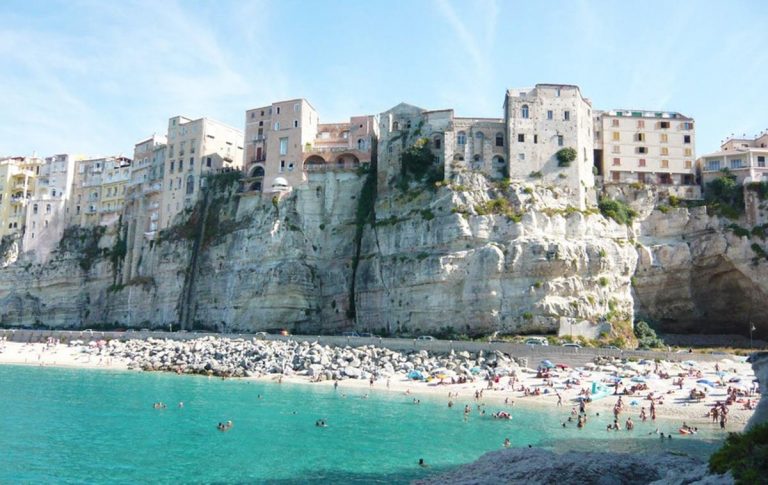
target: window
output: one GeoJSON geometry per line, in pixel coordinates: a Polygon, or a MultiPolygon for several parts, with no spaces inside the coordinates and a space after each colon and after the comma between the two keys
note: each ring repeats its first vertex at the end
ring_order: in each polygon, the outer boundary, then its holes
{"type": "Polygon", "coordinates": [[[460,145],[465,145],[466,143],[466,136],[465,132],[461,131],[457,134],[457,144],[460,145]]]}
{"type": "Polygon", "coordinates": [[[50,204],[46,204],[46,214],[50,214],[51,213],[51,209],[52,209],[50,204]]]}
{"type": "Polygon", "coordinates": [[[617,171],[612,171],[611,173],[613,182],[620,182],[621,178],[621,173],[617,171]]]}
{"type": "Polygon", "coordinates": [[[439,138],[434,138],[433,142],[436,149],[440,149],[441,147],[441,139],[439,138]]]}
{"type": "Polygon", "coordinates": [[[529,117],[529,109],[528,105],[523,105],[521,111],[521,117],[525,119],[528,119],[529,117]]]}
{"type": "Polygon", "coordinates": [[[183,160],[180,159],[179,162],[178,166],[178,170],[180,173],[183,169],[183,160]]]}
{"type": "Polygon", "coordinates": [[[564,139],[563,135],[557,135],[558,142],[558,146],[563,146],[564,144],[564,139]]]}
{"type": "Polygon", "coordinates": [[[661,155],[669,155],[669,151],[668,147],[661,147],[660,152],[661,155]]]}
{"type": "Polygon", "coordinates": [[[638,175],[638,182],[642,184],[643,183],[645,183],[646,179],[645,175],[647,175],[643,172],[640,172],[636,175],[638,175]]]}
{"type": "Polygon", "coordinates": [[[734,159],[730,160],[730,168],[733,169],[738,169],[743,167],[742,160],[740,159],[734,159]]]}
{"type": "Polygon", "coordinates": [[[361,151],[365,149],[365,140],[361,138],[357,140],[357,146],[358,150],[362,150],[361,151]]]}
{"type": "Polygon", "coordinates": [[[285,155],[287,154],[288,146],[288,138],[286,137],[282,137],[284,138],[280,138],[279,143],[280,143],[279,148],[279,154],[281,155],[285,155]]]}
{"type": "Polygon", "coordinates": [[[559,97],[561,96],[561,89],[559,88],[557,88],[556,92],[556,96],[559,97]]]}
{"type": "Polygon", "coordinates": [[[612,153],[621,153],[620,145],[613,145],[612,148],[612,153]]]}
{"type": "Polygon", "coordinates": [[[534,136],[533,140],[534,144],[537,144],[538,142],[538,135],[536,134],[534,134],[534,136]]]}
{"type": "Polygon", "coordinates": [[[660,142],[663,143],[667,143],[668,141],[668,136],[666,133],[662,133],[661,135],[660,133],[660,142]]]}
{"type": "Polygon", "coordinates": [[[684,156],[692,156],[692,149],[688,148],[685,148],[684,151],[684,156]]]}
{"type": "Polygon", "coordinates": [[[284,172],[285,170],[285,161],[283,160],[281,160],[280,165],[280,172],[284,172]]]}
{"type": "Polygon", "coordinates": [[[643,128],[645,127],[645,123],[644,120],[638,120],[637,125],[638,128],[643,128]]]}
{"type": "Polygon", "coordinates": [[[645,141],[645,138],[644,133],[637,133],[634,140],[640,142],[645,141]]]}
{"type": "Polygon", "coordinates": [[[613,158],[613,165],[616,166],[620,166],[621,164],[621,159],[619,158],[613,158]]]}
{"type": "Polygon", "coordinates": [[[564,115],[563,119],[566,121],[570,120],[570,113],[567,109],[565,112],[564,110],[563,117],[564,115]]]}
{"type": "Polygon", "coordinates": [[[276,107],[276,114],[280,114],[281,107],[280,109],[280,107],[276,107]]]}
{"type": "Polygon", "coordinates": [[[292,162],[288,164],[288,170],[289,172],[294,170],[294,162],[293,164],[292,162]]]}
{"type": "Polygon", "coordinates": [[[549,120],[553,120],[553,112],[552,110],[548,110],[547,113],[547,119],[549,120]]]}
{"type": "Polygon", "coordinates": [[[212,161],[211,157],[207,157],[206,160],[206,166],[210,168],[212,165],[212,161]]]}
{"type": "Polygon", "coordinates": [[[519,153],[518,155],[518,159],[522,161],[525,160],[525,154],[523,153],[519,153]]]}
{"type": "Polygon", "coordinates": [[[399,124],[396,120],[394,123],[393,121],[392,130],[394,131],[398,131],[399,129],[399,124]]]}
{"type": "Polygon", "coordinates": [[[504,135],[501,133],[497,133],[495,136],[495,146],[499,147],[503,147],[504,145],[504,135]]]}
{"type": "Polygon", "coordinates": [[[524,134],[518,134],[517,140],[519,143],[523,143],[525,141],[525,137],[524,134]]]}
{"type": "Polygon", "coordinates": [[[174,171],[174,167],[175,163],[176,162],[172,161],[171,160],[170,165],[169,173],[172,173],[174,171]]]}
{"type": "MultiPolygon", "coordinates": [[[[620,132],[618,132],[614,131],[613,133],[612,131],[612,140],[615,141],[620,141],[620,132]]],[[[617,119],[616,121],[618,121],[617,119]]]]}
{"type": "Polygon", "coordinates": [[[38,212],[38,204],[34,204],[33,207],[33,214],[37,214],[38,212]]]}
{"type": "Polygon", "coordinates": [[[670,125],[671,124],[667,121],[661,121],[659,124],[660,128],[664,129],[668,129],[670,125]]]}
{"type": "Polygon", "coordinates": [[[687,159],[684,163],[685,168],[687,169],[691,169],[692,167],[692,161],[688,160],[687,159]]]}
{"type": "Polygon", "coordinates": [[[669,168],[669,161],[665,159],[662,159],[661,162],[661,168],[669,168]]]}
{"type": "Polygon", "coordinates": [[[619,127],[619,123],[620,123],[618,119],[612,119],[612,127],[619,127]]]}
{"type": "Polygon", "coordinates": [[[684,122],[683,125],[683,129],[688,130],[692,130],[693,128],[693,123],[691,122],[684,122]]]}
{"type": "Polygon", "coordinates": [[[189,169],[192,170],[194,166],[194,157],[190,157],[189,162],[189,169]]]}
{"type": "Polygon", "coordinates": [[[275,122],[274,125],[274,131],[276,131],[280,130],[280,124],[279,122],[275,122]]]}
{"type": "Polygon", "coordinates": [[[642,158],[640,159],[639,160],[639,167],[645,167],[646,165],[646,159],[642,158]]]}
{"type": "Polygon", "coordinates": [[[293,126],[294,128],[298,128],[299,124],[298,120],[294,120],[293,122],[293,126]]]}
{"type": "Polygon", "coordinates": [[[179,189],[182,187],[182,178],[178,176],[176,180],[177,182],[176,188],[179,189]]]}
{"type": "Polygon", "coordinates": [[[298,112],[300,107],[300,105],[299,103],[295,103],[293,106],[294,112],[298,112]]]}
{"type": "Polygon", "coordinates": [[[720,170],[720,161],[718,160],[707,160],[707,170],[710,171],[716,171],[720,170]]]}
{"type": "Polygon", "coordinates": [[[186,194],[190,195],[194,193],[194,189],[195,187],[194,182],[194,178],[191,174],[187,177],[186,194]]]}
{"type": "Polygon", "coordinates": [[[765,156],[758,156],[757,159],[757,166],[760,167],[765,167],[765,156]]]}
{"type": "Polygon", "coordinates": [[[685,144],[690,144],[691,142],[691,135],[684,135],[683,140],[685,144]]]}
{"type": "Polygon", "coordinates": [[[647,148],[642,146],[637,148],[637,152],[643,154],[647,153],[647,148]]]}

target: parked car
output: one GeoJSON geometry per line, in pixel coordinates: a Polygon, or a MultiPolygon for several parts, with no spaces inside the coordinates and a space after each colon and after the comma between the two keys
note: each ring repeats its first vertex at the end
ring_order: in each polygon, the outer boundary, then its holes
{"type": "Polygon", "coordinates": [[[580,345],[576,343],[566,343],[561,345],[563,346],[561,347],[573,348],[578,349],[582,348],[581,345],[580,345]]]}
{"type": "Polygon", "coordinates": [[[359,336],[361,335],[354,331],[352,331],[342,332],[342,336],[347,337],[361,337],[359,336]]]}
{"type": "Polygon", "coordinates": [[[548,346],[549,344],[547,339],[543,337],[531,337],[525,340],[525,345],[533,345],[548,346]]]}
{"type": "Polygon", "coordinates": [[[360,337],[375,338],[379,337],[378,336],[369,332],[363,332],[359,334],[360,337]]]}
{"type": "Polygon", "coordinates": [[[433,336],[426,335],[422,335],[417,338],[419,340],[433,341],[436,340],[433,336]]]}
{"type": "Polygon", "coordinates": [[[254,338],[259,339],[266,339],[267,335],[268,336],[267,332],[259,331],[261,332],[257,332],[254,334],[254,338]]]}
{"type": "Polygon", "coordinates": [[[603,349],[616,350],[622,350],[617,347],[618,346],[610,345],[604,345],[599,348],[603,349]]]}

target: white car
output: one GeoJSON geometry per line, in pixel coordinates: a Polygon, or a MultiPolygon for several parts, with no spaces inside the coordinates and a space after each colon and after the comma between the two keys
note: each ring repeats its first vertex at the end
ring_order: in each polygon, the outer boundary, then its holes
{"type": "Polygon", "coordinates": [[[526,345],[535,345],[548,346],[549,344],[547,339],[542,337],[530,337],[532,338],[528,338],[525,342],[526,345]]]}
{"type": "Polygon", "coordinates": [[[573,348],[578,349],[582,348],[581,345],[574,343],[566,343],[561,345],[563,346],[561,347],[573,348]]]}
{"type": "Polygon", "coordinates": [[[418,337],[418,340],[423,340],[432,341],[437,340],[432,336],[427,335],[423,335],[418,337]]]}

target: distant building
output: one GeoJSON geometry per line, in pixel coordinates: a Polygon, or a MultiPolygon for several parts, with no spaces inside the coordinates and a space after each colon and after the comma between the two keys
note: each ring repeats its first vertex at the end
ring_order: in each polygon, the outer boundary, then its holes
{"type": "Polygon", "coordinates": [[[61,237],[67,222],[67,205],[71,195],[75,171],[75,158],[67,153],[46,157],[40,168],[34,193],[28,204],[23,245],[24,251],[32,251],[49,254],[61,237]]]}
{"type": "Polygon", "coordinates": [[[768,131],[754,138],[729,138],[721,146],[719,151],[704,155],[697,161],[702,174],[702,182],[705,184],[722,175],[721,170],[726,169],[737,178],[740,183],[746,183],[756,181],[768,181],[768,168],[765,161],[768,156],[768,131]]]}
{"type": "Polygon", "coordinates": [[[13,234],[19,234],[23,232],[26,219],[26,208],[36,192],[36,183],[43,161],[35,157],[9,157],[0,160],[0,238],[13,234]]]}
{"type": "Polygon", "coordinates": [[[204,183],[204,175],[225,170],[243,170],[243,133],[239,130],[222,123],[206,118],[193,120],[180,116],[170,118],[168,125],[166,153],[159,227],[166,228],[171,225],[174,217],[186,208],[191,208],[196,201],[200,190],[204,183]]]}
{"type": "Polygon", "coordinates": [[[507,91],[504,104],[508,144],[509,170],[510,177],[515,180],[529,180],[541,184],[561,187],[569,193],[573,203],[581,208],[596,205],[593,169],[593,132],[592,107],[589,99],[583,97],[578,86],[559,84],[537,84],[533,89],[511,89],[507,91]],[[560,151],[571,147],[575,152],[575,159],[568,164],[560,163],[557,156],[560,151]]]}
{"type": "Polygon", "coordinates": [[[371,162],[371,151],[376,135],[376,125],[374,116],[352,116],[348,122],[321,124],[316,109],[305,99],[293,99],[273,103],[268,106],[247,110],[245,120],[245,152],[246,178],[243,191],[254,193],[284,191],[306,182],[309,174],[329,170],[350,170],[371,162]]]}
{"type": "Polygon", "coordinates": [[[701,198],[701,192],[696,182],[695,159],[695,125],[693,119],[676,112],[633,110],[612,110],[595,113],[594,125],[595,139],[595,161],[598,171],[602,175],[605,184],[621,184],[636,183],[662,186],[670,194],[685,198],[696,199],[701,198]]]}
{"type": "Polygon", "coordinates": [[[117,223],[123,210],[127,184],[130,178],[131,159],[118,156],[110,156],[76,161],[76,167],[73,183],[72,192],[66,212],[67,225],[77,225],[85,227],[94,227],[100,225],[111,225],[117,223]]]}

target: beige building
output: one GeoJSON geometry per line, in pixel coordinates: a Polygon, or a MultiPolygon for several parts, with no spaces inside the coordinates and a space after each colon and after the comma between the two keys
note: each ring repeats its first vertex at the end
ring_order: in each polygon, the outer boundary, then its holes
{"type": "Polygon", "coordinates": [[[697,161],[702,174],[702,182],[705,184],[721,175],[721,170],[728,169],[737,179],[741,183],[768,181],[768,168],[765,161],[768,156],[768,131],[753,138],[729,138],[721,146],[720,150],[703,156],[697,161]]]}
{"type": "Polygon", "coordinates": [[[508,141],[509,173],[512,180],[531,180],[537,183],[561,187],[569,193],[573,204],[582,209],[596,204],[593,169],[593,126],[591,101],[583,97],[578,86],[558,84],[537,84],[533,89],[511,89],[507,91],[504,104],[506,129],[508,141]],[[573,148],[576,158],[568,164],[559,163],[557,153],[566,148],[573,148]]]}
{"type": "Polygon", "coordinates": [[[701,197],[700,188],[696,185],[695,158],[695,127],[693,119],[675,112],[632,110],[611,110],[595,114],[595,163],[606,184],[637,183],[658,185],[676,196],[693,199],[701,197]]]}
{"type": "Polygon", "coordinates": [[[174,217],[186,208],[191,208],[197,199],[200,189],[204,185],[204,175],[224,170],[243,170],[243,133],[239,130],[219,122],[206,118],[192,120],[181,116],[177,116],[169,119],[167,135],[167,147],[165,157],[165,169],[163,173],[163,186],[159,228],[163,229],[172,225],[174,217]]]}
{"type": "Polygon", "coordinates": [[[130,178],[131,159],[123,157],[103,157],[77,161],[72,190],[67,212],[67,225],[79,225],[85,227],[93,227],[99,225],[111,225],[118,221],[122,212],[124,204],[127,184],[130,178]]]}
{"type": "Polygon", "coordinates": [[[318,113],[306,99],[293,99],[246,111],[245,126],[245,160],[247,177],[244,183],[244,190],[248,192],[269,192],[286,190],[306,182],[309,173],[330,170],[354,169],[361,165],[370,164],[372,148],[376,133],[376,125],[374,116],[355,116],[350,118],[349,122],[320,124],[318,113]]]}
{"type": "Polygon", "coordinates": [[[23,251],[33,251],[42,256],[49,254],[56,246],[66,226],[68,203],[71,194],[75,170],[75,157],[67,154],[59,154],[45,158],[40,168],[35,191],[27,207],[25,230],[23,242],[23,251]]]}
{"type": "Polygon", "coordinates": [[[36,180],[44,161],[35,157],[9,157],[0,160],[0,238],[13,234],[19,234],[23,232],[26,220],[26,208],[36,192],[36,180]]]}

